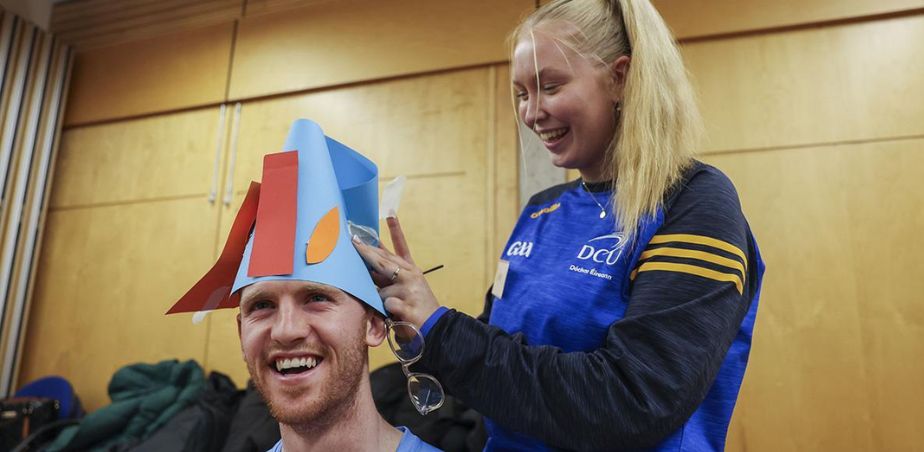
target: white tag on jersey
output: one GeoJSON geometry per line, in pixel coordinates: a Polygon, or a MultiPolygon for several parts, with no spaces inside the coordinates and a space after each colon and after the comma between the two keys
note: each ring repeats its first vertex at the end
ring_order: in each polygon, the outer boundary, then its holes
{"type": "Polygon", "coordinates": [[[509,262],[501,258],[498,262],[492,290],[492,295],[500,300],[503,296],[504,288],[509,268],[509,262]]]}

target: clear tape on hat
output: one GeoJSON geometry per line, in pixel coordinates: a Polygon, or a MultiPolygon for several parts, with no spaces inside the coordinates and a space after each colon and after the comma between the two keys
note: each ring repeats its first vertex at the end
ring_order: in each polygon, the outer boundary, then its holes
{"type": "Polygon", "coordinates": [[[377,247],[379,243],[379,237],[375,229],[348,221],[347,223],[351,236],[359,239],[363,244],[375,247],[377,247]]]}
{"type": "Polygon", "coordinates": [[[385,219],[391,217],[396,217],[403,191],[406,181],[406,177],[402,175],[397,177],[384,186],[381,199],[379,213],[380,211],[380,219],[385,219]]]}

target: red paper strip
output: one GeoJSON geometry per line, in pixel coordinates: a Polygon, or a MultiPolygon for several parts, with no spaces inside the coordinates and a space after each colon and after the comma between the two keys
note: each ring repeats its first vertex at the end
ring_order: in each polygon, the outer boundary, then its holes
{"type": "Polygon", "coordinates": [[[248,273],[250,277],[278,275],[287,275],[293,273],[294,250],[296,230],[298,170],[298,153],[294,151],[271,154],[264,156],[263,179],[248,273]]]}
{"type": "Polygon", "coordinates": [[[244,250],[257,214],[260,191],[260,183],[252,182],[243,203],[236,216],[222,252],[217,261],[213,266],[195,285],[168,310],[167,314],[237,307],[239,297],[229,297],[230,292],[243,256],[244,250]]]}

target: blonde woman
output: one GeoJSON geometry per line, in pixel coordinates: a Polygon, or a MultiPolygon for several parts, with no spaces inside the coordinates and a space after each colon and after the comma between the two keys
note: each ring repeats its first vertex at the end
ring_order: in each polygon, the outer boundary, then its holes
{"type": "Polygon", "coordinates": [[[648,0],[557,0],[539,8],[513,32],[512,81],[519,120],[542,140],[556,166],[577,169],[582,178],[535,194],[525,208],[501,257],[496,283],[487,293],[485,314],[478,320],[440,306],[412,259],[396,219],[389,222],[397,253],[356,245],[373,268],[387,309],[398,318],[416,324],[426,337],[426,348],[418,366],[435,374],[448,391],[486,416],[489,450],[603,449],[650,448],[654,450],[721,450],[747,362],[764,266],[731,182],[721,172],[692,158],[701,123],[685,69],[668,29],[648,0]]]}

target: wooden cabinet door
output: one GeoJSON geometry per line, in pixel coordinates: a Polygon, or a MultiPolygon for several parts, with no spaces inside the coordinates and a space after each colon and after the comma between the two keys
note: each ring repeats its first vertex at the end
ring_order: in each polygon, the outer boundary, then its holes
{"type": "MultiPolygon", "coordinates": [[[[107,46],[79,50],[76,54],[65,117],[65,126],[78,125],[167,111],[208,105],[224,101],[235,27],[230,18],[226,23],[164,34],[144,39],[107,46]]],[[[120,9],[127,10],[133,7],[122,3],[120,9]]]]}
{"type": "Polygon", "coordinates": [[[113,373],[121,366],[139,362],[151,363],[170,358],[204,360],[208,324],[193,325],[188,315],[165,317],[164,312],[212,265],[216,249],[219,208],[207,202],[215,171],[218,107],[195,111],[67,130],[63,134],[27,332],[19,384],[53,373],[69,378],[89,410],[110,403],[105,389],[113,373]]]}

